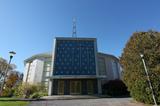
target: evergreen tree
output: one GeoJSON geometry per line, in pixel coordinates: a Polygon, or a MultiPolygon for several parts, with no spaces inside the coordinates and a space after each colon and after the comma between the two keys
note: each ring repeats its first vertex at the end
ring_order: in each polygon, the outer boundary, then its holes
{"type": "Polygon", "coordinates": [[[127,43],[124,49],[121,58],[120,56],[120,60],[123,70],[123,80],[127,86],[129,91],[130,91],[131,95],[135,100],[140,101],[146,103],[153,103],[152,95],[151,94],[151,90],[149,86],[143,65],[140,55],[140,53],[144,55],[144,59],[146,63],[147,68],[149,72],[149,74],[156,98],[157,101],[160,105],[160,33],[158,32],[153,31],[150,31],[146,32],[136,32],[132,35],[130,39],[127,43]]]}

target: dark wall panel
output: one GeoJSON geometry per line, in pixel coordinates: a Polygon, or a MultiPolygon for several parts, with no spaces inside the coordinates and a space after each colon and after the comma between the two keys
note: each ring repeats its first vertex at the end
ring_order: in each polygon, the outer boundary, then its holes
{"type": "Polygon", "coordinates": [[[70,80],[64,80],[64,95],[69,95],[70,93],[70,80]]]}
{"type": "Polygon", "coordinates": [[[94,80],[94,94],[98,94],[98,91],[97,80],[94,80]]]}
{"type": "Polygon", "coordinates": [[[82,87],[81,90],[82,88],[82,93],[83,95],[87,95],[87,81],[86,80],[82,80],[81,84],[82,82],[82,87]]]}
{"type": "Polygon", "coordinates": [[[95,52],[95,41],[93,40],[77,40],[78,38],[74,39],[76,40],[69,40],[71,39],[65,40],[56,40],[56,48],[55,53],[53,75],[96,75],[96,71],[95,52]]]}
{"type": "Polygon", "coordinates": [[[53,84],[52,82],[53,86],[53,87],[52,90],[53,88],[52,93],[53,95],[57,95],[58,89],[58,80],[53,80],[53,84]]]}

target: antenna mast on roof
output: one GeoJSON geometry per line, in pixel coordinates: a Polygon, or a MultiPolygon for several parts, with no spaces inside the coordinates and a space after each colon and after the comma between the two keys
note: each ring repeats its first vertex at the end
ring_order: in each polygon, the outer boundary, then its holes
{"type": "Polygon", "coordinates": [[[76,18],[74,17],[72,21],[73,21],[73,28],[72,33],[72,37],[77,37],[76,26],[76,18]]]}

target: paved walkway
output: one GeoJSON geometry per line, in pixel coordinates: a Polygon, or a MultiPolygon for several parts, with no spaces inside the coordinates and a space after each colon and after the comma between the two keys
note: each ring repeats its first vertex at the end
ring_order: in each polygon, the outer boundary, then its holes
{"type": "Polygon", "coordinates": [[[32,101],[29,106],[147,106],[140,103],[138,103],[132,102],[134,101],[130,98],[102,98],[100,99],[80,99],[76,100],[78,99],[74,100],[53,100],[37,101],[32,101]]]}

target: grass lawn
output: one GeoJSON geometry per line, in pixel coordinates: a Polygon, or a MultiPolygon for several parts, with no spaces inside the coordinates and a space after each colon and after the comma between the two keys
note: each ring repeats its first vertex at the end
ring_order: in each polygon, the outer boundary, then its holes
{"type": "Polygon", "coordinates": [[[16,101],[16,98],[0,98],[0,106],[26,106],[30,103],[29,102],[23,101],[16,101]]]}

